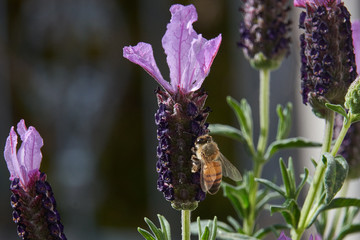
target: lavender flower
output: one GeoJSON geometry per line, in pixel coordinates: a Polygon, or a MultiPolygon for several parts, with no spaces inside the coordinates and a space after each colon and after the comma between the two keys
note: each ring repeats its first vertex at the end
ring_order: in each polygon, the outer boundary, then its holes
{"type": "Polygon", "coordinates": [[[278,240],[290,240],[292,239],[288,237],[283,233],[285,232],[281,232],[280,236],[279,236],[278,240]]]}
{"type": "Polygon", "coordinates": [[[324,117],[326,110],[325,103],[328,102],[335,104],[343,104],[345,95],[349,86],[356,77],[356,68],[351,25],[349,12],[340,0],[295,0],[294,6],[306,8],[306,12],[301,12],[299,27],[304,29],[305,33],[300,35],[301,47],[301,79],[302,95],[304,104],[310,103],[315,114],[320,117],[324,117]]]}
{"type": "Polygon", "coordinates": [[[258,69],[266,68],[267,69],[275,69],[279,67],[283,59],[289,52],[290,37],[289,36],[291,22],[288,18],[288,13],[290,9],[287,0],[270,1],[258,0],[243,0],[244,4],[242,10],[244,14],[244,19],[240,26],[240,40],[239,44],[243,49],[245,56],[249,59],[252,66],[258,69]]]}
{"type": "Polygon", "coordinates": [[[191,150],[197,137],[208,133],[206,119],[210,110],[203,106],[208,95],[203,91],[199,90],[205,78],[208,74],[221,42],[221,35],[211,40],[207,40],[195,32],[191,24],[197,20],[196,8],[192,5],[185,6],[179,5],[173,5],[170,9],[172,16],[166,32],[162,39],[162,44],[167,56],[167,61],[170,71],[170,83],[163,78],[154,60],[152,48],[150,44],[140,42],[135,46],[124,47],[123,52],[124,57],[144,68],[162,87],[165,91],[158,89],[156,92],[159,108],[155,116],[155,122],[157,126],[157,135],[159,142],[157,149],[157,160],[156,168],[159,175],[157,183],[158,190],[163,192],[165,199],[172,202],[173,207],[180,210],[193,209],[197,208],[197,202],[205,199],[205,194],[201,189],[199,181],[200,177],[199,172],[192,173],[191,150]]]}
{"type": "Polygon", "coordinates": [[[6,142],[4,155],[10,175],[11,184],[10,189],[12,192],[11,201],[11,205],[14,209],[13,214],[13,220],[17,225],[17,231],[19,236],[23,239],[37,239],[62,240],[67,239],[63,232],[63,226],[60,221],[60,217],[56,207],[56,202],[50,185],[46,180],[46,175],[39,171],[42,158],[41,148],[43,145],[43,140],[34,127],[26,128],[24,120],[21,120],[17,126],[17,131],[21,138],[22,144],[17,152],[17,134],[12,126],[9,136],[6,142]]]}

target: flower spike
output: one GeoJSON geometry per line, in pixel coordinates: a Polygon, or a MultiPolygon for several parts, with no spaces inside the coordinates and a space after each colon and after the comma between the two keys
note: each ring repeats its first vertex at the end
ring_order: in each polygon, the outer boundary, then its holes
{"type": "Polygon", "coordinates": [[[244,4],[241,10],[243,12],[244,16],[239,29],[240,35],[240,40],[239,45],[252,66],[256,69],[268,69],[273,70],[278,68],[281,64],[285,56],[289,54],[290,37],[289,35],[291,22],[288,15],[290,8],[287,0],[268,1],[260,0],[243,0],[244,4]]]}
{"type": "Polygon", "coordinates": [[[197,19],[197,12],[193,5],[184,6],[177,4],[170,7],[170,11],[172,16],[162,40],[162,45],[167,56],[167,61],[170,71],[170,82],[164,80],[159,71],[154,60],[151,45],[144,43],[140,43],[134,47],[124,47],[124,57],[141,66],[160,84],[165,91],[158,89],[156,93],[159,108],[155,115],[155,123],[157,127],[157,135],[158,141],[156,170],[158,174],[157,189],[163,193],[166,200],[171,202],[173,208],[180,210],[194,210],[200,201],[204,200],[206,194],[201,190],[199,169],[196,173],[192,171],[193,163],[191,159],[195,140],[200,136],[208,133],[206,120],[209,113],[209,108],[204,108],[207,93],[200,89],[205,78],[209,73],[213,61],[218,51],[221,41],[221,34],[212,40],[207,40],[195,32],[192,25],[197,19]]]}
{"type": "Polygon", "coordinates": [[[355,79],[357,75],[356,70],[352,30],[350,19],[350,14],[347,9],[341,1],[329,0],[311,0],[306,1],[295,1],[295,6],[306,7],[306,12],[302,12],[300,16],[299,27],[306,31],[300,35],[301,49],[301,82],[303,102],[306,106],[309,102],[312,107],[313,111],[318,117],[323,118],[328,110],[325,106],[326,103],[339,104],[344,104],[344,98],[349,86],[355,79]]]}
{"type": "Polygon", "coordinates": [[[17,150],[18,137],[13,127],[11,127],[10,133],[5,146],[4,155],[10,174],[11,184],[10,189],[12,193],[11,198],[11,205],[13,209],[13,220],[17,225],[18,236],[24,239],[38,239],[63,240],[67,239],[63,231],[63,226],[60,221],[60,216],[56,208],[56,202],[50,185],[46,180],[46,175],[39,171],[42,158],[41,148],[43,145],[43,140],[34,127],[27,128],[23,119],[17,124],[17,132],[20,136],[22,143],[18,151],[17,150]]]}

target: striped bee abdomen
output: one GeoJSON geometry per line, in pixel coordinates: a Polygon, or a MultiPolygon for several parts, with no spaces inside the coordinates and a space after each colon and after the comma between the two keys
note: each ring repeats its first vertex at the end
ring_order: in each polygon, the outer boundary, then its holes
{"type": "Polygon", "coordinates": [[[207,191],[211,194],[215,194],[219,190],[222,178],[222,166],[220,161],[214,161],[204,164],[203,169],[203,178],[205,187],[207,191]]]}

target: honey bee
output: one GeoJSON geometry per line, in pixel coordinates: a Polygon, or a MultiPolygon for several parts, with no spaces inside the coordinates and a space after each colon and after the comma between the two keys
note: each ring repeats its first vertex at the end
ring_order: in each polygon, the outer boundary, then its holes
{"type": "Polygon", "coordinates": [[[240,181],[242,178],[240,172],[229,162],[219,150],[217,143],[215,143],[210,135],[204,135],[197,138],[194,148],[192,149],[194,154],[191,158],[193,162],[192,172],[197,172],[201,166],[200,177],[200,182],[202,190],[211,194],[214,194],[218,192],[222,180],[222,176],[228,177],[235,181],[240,181]]]}

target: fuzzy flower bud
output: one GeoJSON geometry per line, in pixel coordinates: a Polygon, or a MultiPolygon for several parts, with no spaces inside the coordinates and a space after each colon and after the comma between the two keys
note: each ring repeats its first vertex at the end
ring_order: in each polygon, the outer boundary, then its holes
{"type": "Polygon", "coordinates": [[[180,210],[194,210],[200,201],[204,200],[205,194],[200,188],[200,171],[192,173],[193,162],[191,158],[195,140],[208,132],[206,120],[210,109],[204,107],[207,94],[203,91],[199,90],[205,78],[208,74],[221,42],[221,35],[211,40],[207,40],[195,32],[191,24],[197,20],[197,14],[194,6],[173,5],[170,9],[172,17],[162,40],[163,47],[167,56],[167,61],[170,71],[170,83],[163,79],[154,59],[151,45],[146,43],[140,43],[136,46],[124,47],[124,57],[144,68],[165,90],[156,90],[159,109],[155,115],[155,122],[157,126],[157,136],[159,143],[157,149],[157,158],[156,169],[158,173],[157,189],[163,193],[166,200],[171,201],[173,208],[180,210]]]}
{"type": "Polygon", "coordinates": [[[240,40],[239,44],[243,49],[245,55],[249,60],[252,66],[257,69],[275,69],[280,66],[284,56],[288,55],[289,51],[290,38],[289,35],[291,22],[288,18],[288,13],[290,9],[287,0],[272,1],[256,0],[243,0],[244,4],[242,10],[244,14],[244,18],[239,30],[240,32],[240,40]]]}
{"type": "Polygon", "coordinates": [[[345,104],[344,104],[346,108],[347,109],[353,114],[360,114],[360,75],[350,86],[347,93],[345,97],[345,104]]]}
{"type": "Polygon", "coordinates": [[[17,231],[20,238],[25,239],[38,239],[61,240],[67,239],[63,231],[63,226],[60,221],[60,216],[56,208],[56,202],[50,185],[46,180],[46,175],[39,171],[42,155],[40,150],[43,145],[43,140],[34,127],[26,128],[24,120],[21,120],[17,126],[17,131],[21,138],[22,144],[17,152],[17,135],[12,126],[9,137],[7,138],[4,155],[10,174],[11,185],[10,190],[12,191],[11,200],[11,205],[13,209],[13,220],[17,225],[17,231]]]}
{"type": "Polygon", "coordinates": [[[294,2],[295,6],[306,8],[306,12],[301,12],[299,27],[305,30],[305,33],[301,34],[300,38],[301,46],[301,79],[302,95],[304,104],[310,103],[315,114],[319,117],[324,117],[326,110],[325,103],[329,102],[333,104],[343,104],[345,95],[350,84],[354,81],[357,76],[350,18],[349,12],[341,1],[329,0],[325,1],[313,0],[299,0],[294,2]]]}

